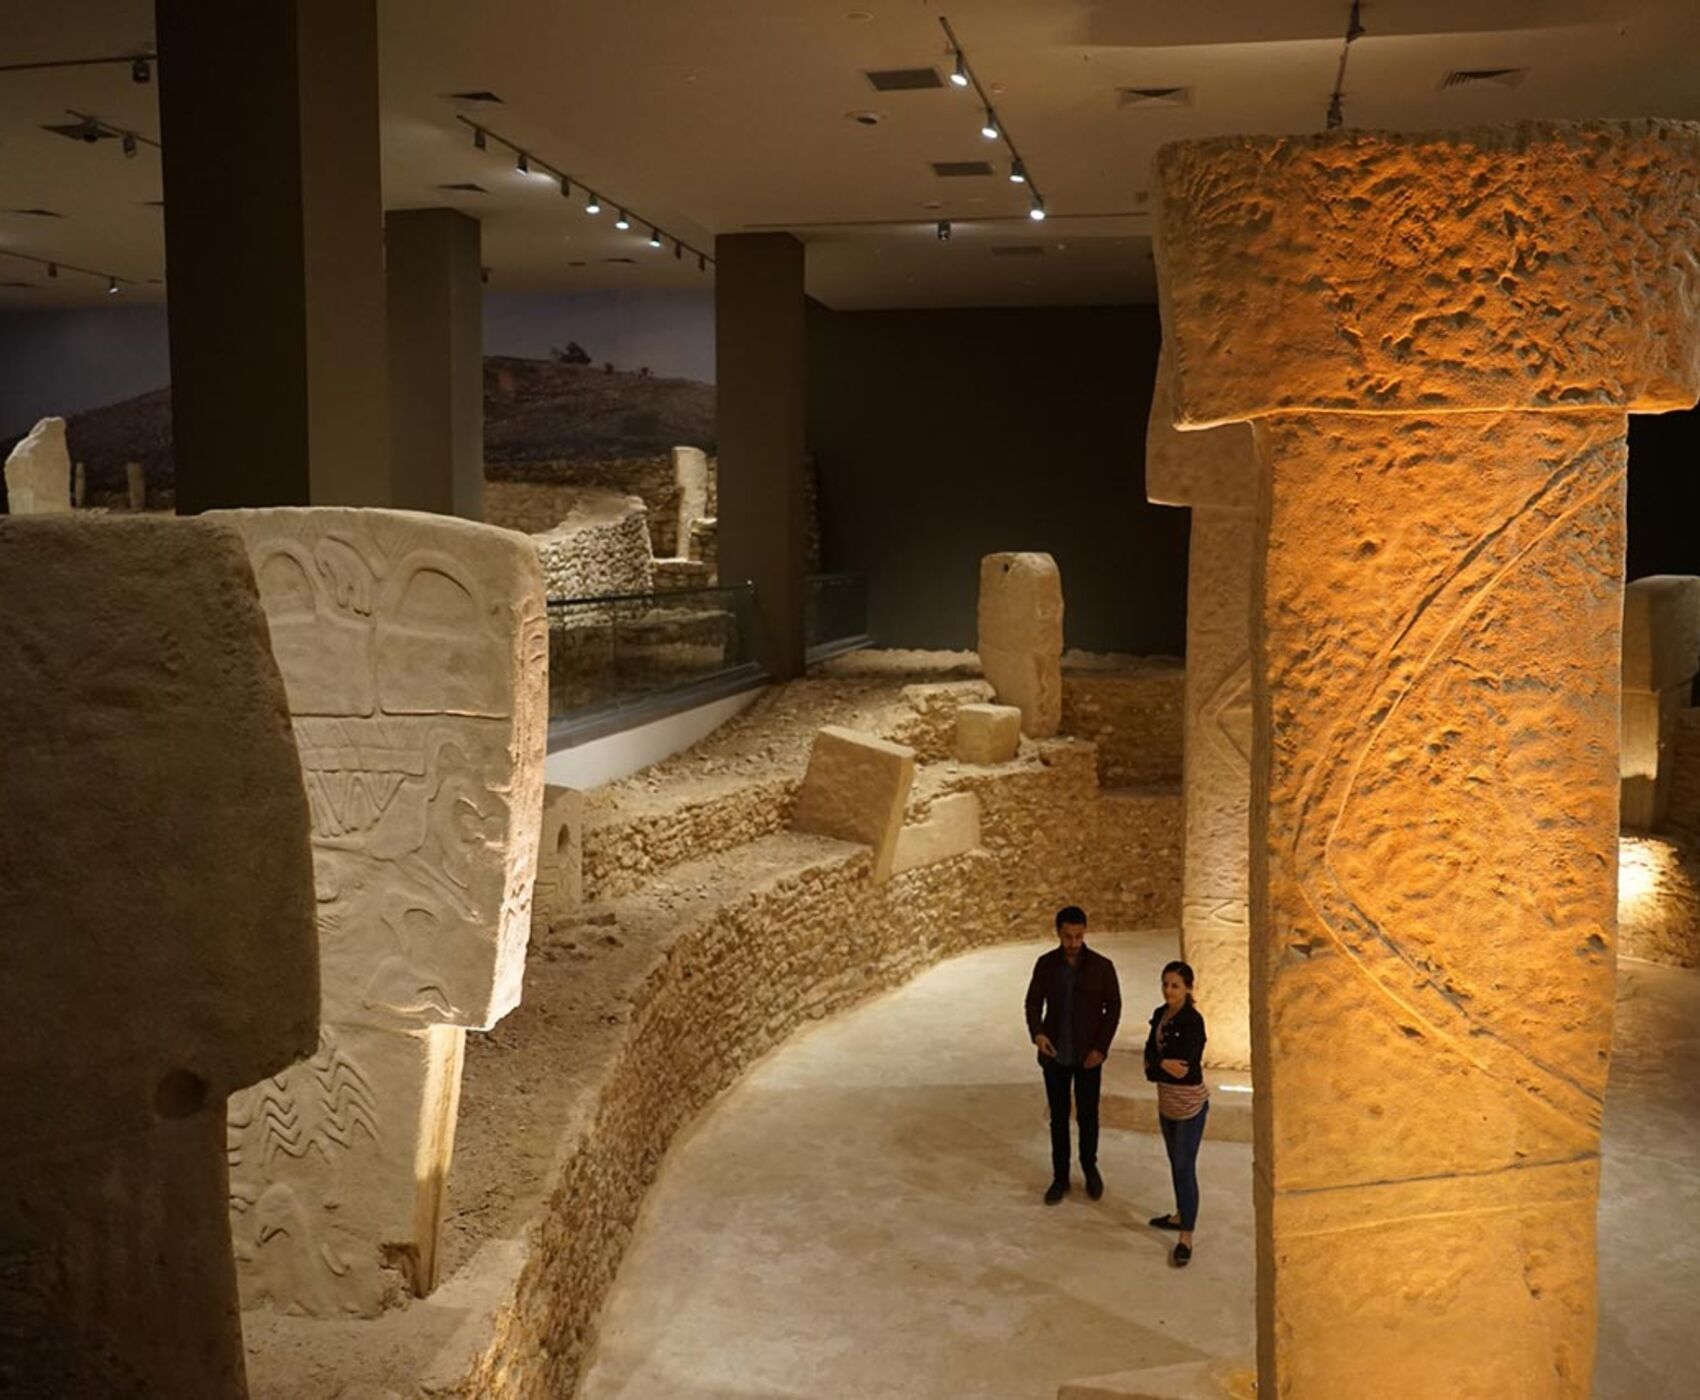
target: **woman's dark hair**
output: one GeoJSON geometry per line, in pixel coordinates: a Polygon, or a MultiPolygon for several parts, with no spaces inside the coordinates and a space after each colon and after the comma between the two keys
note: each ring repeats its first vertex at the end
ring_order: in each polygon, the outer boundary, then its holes
{"type": "Polygon", "coordinates": [[[1189,1006],[1193,1004],[1193,998],[1190,990],[1194,987],[1195,976],[1194,971],[1189,964],[1181,960],[1172,960],[1166,964],[1162,970],[1162,975],[1165,979],[1172,972],[1179,976],[1188,990],[1186,1001],[1189,1006]]]}
{"type": "Polygon", "coordinates": [[[1059,933],[1065,924],[1084,928],[1087,924],[1087,914],[1077,906],[1070,905],[1059,910],[1055,917],[1055,923],[1056,929],[1059,933]]]}

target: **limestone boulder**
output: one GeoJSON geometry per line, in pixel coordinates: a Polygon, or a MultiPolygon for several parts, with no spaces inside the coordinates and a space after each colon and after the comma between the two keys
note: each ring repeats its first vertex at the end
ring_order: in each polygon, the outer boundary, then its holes
{"type": "Polygon", "coordinates": [[[65,419],[50,417],[38,421],[29,433],[17,443],[4,464],[9,513],[14,516],[66,513],[71,511],[71,486],[72,466],[67,448],[65,419]]]}
{"type": "Polygon", "coordinates": [[[841,726],[825,726],[816,733],[804,779],[793,809],[791,825],[795,830],[868,845],[873,851],[873,880],[883,882],[892,872],[897,843],[915,767],[914,750],[841,726]]]}
{"type": "Polygon", "coordinates": [[[1059,571],[1051,555],[1040,553],[1002,553],[985,556],[981,565],[978,607],[978,650],[983,672],[999,700],[1022,711],[1022,731],[1031,737],[1049,737],[1059,730],[1062,705],[1063,596],[1059,571]]]}

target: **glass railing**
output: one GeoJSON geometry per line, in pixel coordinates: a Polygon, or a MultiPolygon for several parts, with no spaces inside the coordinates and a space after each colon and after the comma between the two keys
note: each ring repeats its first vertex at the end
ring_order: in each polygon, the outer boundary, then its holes
{"type": "Polygon", "coordinates": [[[753,668],[754,588],[749,584],[693,588],[665,592],[548,600],[550,719],[584,720],[753,668]]]}
{"type": "Polygon", "coordinates": [[[866,583],[862,576],[848,573],[809,574],[805,581],[805,605],[804,634],[806,656],[812,661],[869,644],[866,583]]]}

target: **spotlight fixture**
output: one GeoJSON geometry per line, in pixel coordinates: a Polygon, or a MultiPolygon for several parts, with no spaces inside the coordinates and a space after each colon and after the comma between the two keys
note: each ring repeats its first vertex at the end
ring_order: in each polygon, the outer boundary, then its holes
{"type": "Polygon", "coordinates": [[[146,56],[137,56],[132,60],[131,69],[131,77],[133,82],[137,84],[148,84],[151,80],[151,62],[146,56]]]}
{"type": "Polygon", "coordinates": [[[981,132],[982,136],[989,140],[995,140],[999,138],[1000,132],[994,113],[989,106],[986,110],[981,132]]]}
{"type": "Polygon", "coordinates": [[[684,249],[683,245],[679,240],[675,239],[674,246],[675,260],[682,260],[684,249]]]}
{"type": "Polygon", "coordinates": [[[652,228],[648,241],[648,245],[652,248],[659,249],[664,245],[658,230],[652,228]]]}
{"type": "Polygon", "coordinates": [[[622,231],[630,229],[630,222],[624,210],[620,210],[614,224],[615,228],[622,231]]]}
{"type": "Polygon", "coordinates": [[[473,126],[473,142],[475,149],[482,151],[487,148],[487,138],[484,129],[480,127],[473,126]]]}
{"type": "Polygon", "coordinates": [[[561,194],[564,199],[571,197],[572,187],[570,177],[563,175],[559,177],[560,181],[560,190],[561,194]]]}
{"type": "Polygon", "coordinates": [[[970,81],[964,58],[960,50],[957,50],[955,57],[954,69],[950,75],[950,82],[960,88],[966,88],[970,81]]]}
{"type": "Polygon", "coordinates": [[[490,280],[491,270],[490,266],[481,266],[480,271],[480,276],[481,284],[488,284],[490,280]]]}
{"type": "Polygon", "coordinates": [[[585,213],[592,216],[600,214],[602,207],[598,198],[593,192],[587,191],[587,198],[585,208],[585,213]]]}
{"type": "Polygon", "coordinates": [[[940,242],[950,241],[952,234],[952,223],[948,220],[938,220],[936,226],[936,237],[940,242]]]}
{"type": "Polygon", "coordinates": [[[134,158],[137,153],[137,139],[134,133],[125,132],[122,137],[121,145],[123,153],[126,158],[134,158]]]}
{"type": "Polygon", "coordinates": [[[1030,219],[1034,221],[1043,221],[1046,217],[1044,201],[1036,196],[1028,212],[1030,219]]]}
{"type": "Polygon", "coordinates": [[[1010,182],[1020,184],[1027,183],[1027,174],[1023,162],[1018,158],[1012,162],[1009,175],[1010,182]]]}
{"type": "Polygon", "coordinates": [[[698,264],[699,272],[706,272],[706,256],[698,253],[698,264]]]}
{"type": "Polygon", "coordinates": [[[517,172],[523,174],[530,174],[529,160],[527,154],[523,151],[517,152],[515,167],[517,172]]]}
{"type": "Polygon", "coordinates": [[[117,294],[119,290],[119,285],[114,277],[109,276],[107,280],[107,285],[106,290],[109,295],[117,294]]]}
{"type": "Polygon", "coordinates": [[[53,262],[49,262],[47,266],[47,274],[49,278],[56,279],[59,274],[58,265],[53,262]]]}

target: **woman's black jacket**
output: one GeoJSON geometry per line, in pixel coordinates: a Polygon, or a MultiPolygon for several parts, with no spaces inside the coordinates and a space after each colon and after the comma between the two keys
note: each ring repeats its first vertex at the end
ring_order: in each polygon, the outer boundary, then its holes
{"type": "Polygon", "coordinates": [[[1180,1085],[1197,1085],[1203,1082],[1202,1057],[1207,1038],[1204,1018],[1190,1002],[1174,1014],[1162,1028],[1160,1043],[1158,1025],[1167,1007],[1161,1004],[1153,1011],[1144,1051],[1145,1074],[1148,1081],[1180,1085]],[[1172,1076],[1160,1068],[1159,1063],[1163,1058],[1187,1061],[1187,1073],[1179,1077],[1172,1076]]]}

